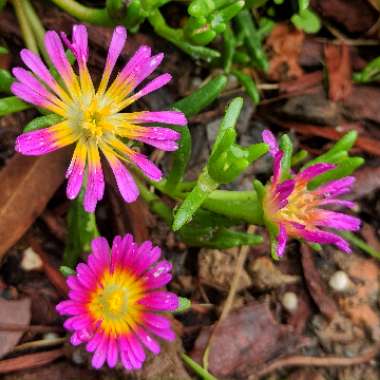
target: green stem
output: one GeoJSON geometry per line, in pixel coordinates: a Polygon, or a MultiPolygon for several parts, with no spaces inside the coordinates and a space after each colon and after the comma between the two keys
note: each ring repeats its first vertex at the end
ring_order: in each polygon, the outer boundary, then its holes
{"type": "Polygon", "coordinates": [[[162,202],[158,196],[152,192],[149,191],[142,183],[142,182],[135,177],[135,181],[140,191],[141,197],[145,200],[152,211],[159,216],[170,226],[172,223],[172,212],[170,208],[162,202]]]}
{"type": "Polygon", "coordinates": [[[98,9],[84,6],[81,4],[73,0],[50,0],[55,4],[62,9],[68,13],[82,21],[91,23],[99,25],[110,26],[114,24],[111,18],[110,18],[106,9],[98,9]]]}
{"type": "Polygon", "coordinates": [[[46,62],[49,62],[49,58],[45,49],[44,40],[45,30],[41,22],[39,17],[33,7],[29,0],[22,0],[23,9],[28,20],[34,33],[38,47],[42,54],[46,62]]]}
{"type": "Polygon", "coordinates": [[[340,234],[343,237],[354,245],[359,248],[373,257],[377,259],[380,259],[380,252],[375,249],[369,245],[352,233],[350,232],[345,231],[341,231],[340,234]]]}
{"type": "Polygon", "coordinates": [[[182,354],[181,356],[184,362],[197,374],[204,380],[219,380],[213,376],[206,370],[192,359],[188,356],[186,354],[182,354]]]}
{"type": "Polygon", "coordinates": [[[18,22],[20,26],[22,36],[26,47],[30,50],[38,54],[38,47],[36,42],[34,36],[33,32],[29,24],[28,19],[25,14],[23,4],[24,0],[13,0],[12,2],[14,7],[18,22]]]}
{"type": "Polygon", "coordinates": [[[171,42],[173,44],[184,51],[195,59],[203,59],[207,61],[211,61],[212,59],[220,57],[220,53],[217,51],[206,47],[193,45],[186,41],[185,42],[184,34],[182,29],[178,29],[172,28],[168,26],[164,18],[158,9],[156,9],[149,15],[148,20],[154,29],[155,33],[171,42]]]}

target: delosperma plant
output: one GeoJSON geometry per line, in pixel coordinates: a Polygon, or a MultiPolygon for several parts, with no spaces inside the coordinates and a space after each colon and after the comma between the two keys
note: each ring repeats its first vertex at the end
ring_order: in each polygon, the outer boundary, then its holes
{"type": "MultiPolygon", "coordinates": [[[[155,354],[160,352],[159,338],[170,341],[176,339],[169,317],[161,314],[178,311],[182,301],[177,295],[165,289],[172,279],[171,264],[166,260],[159,261],[161,251],[150,242],[136,243],[131,235],[115,237],[111,249],[104,237],[98,237],[95,213],[98,202],[102,200],[105,186],[101,157],[107,161],[115,177],[121,196],[125,202],[134,202],[139,195],[158,216],[189,246],[224,248],[246,245],[253,246],[263,242],[267,230],[271,244],[272,258],[278,259],[285,254],[288,240],[295,239],[312,244],[315,249],[324,244],[331,244],[347,254],[352,250],[341,231],[357,231],[360,227],[360,218],[330,209],[342,207],[354,208],[354,203],[340,197],[349,192],[354,182],[353,171],[364,162],[360,157],[350,157],[348,152],[356,140],[356,132],[349,132],[327,152],[307,162],[294,152],[290,138],[284,134],[277,140],[270,130],[262,131],[262,140],[249,146],[238,145],[236,128],[244,101],[240,96],[229,101],[207,161],[195,181],[186,181],[186,176],[192,145],[187,121],[211,104],[226,86],[227,76],[223,74],[215,76],[194,92],[163,110],[129,112],[128,107],[146,95],[159,90],[171,80],[170,72],[149,78],[165,57],[162,53],[156,54],[153,47],[141,46],[120,69],[116,70],[128,33],[123,25],[114,28],[102,76],[98,84],[93,79],[88,67],[89,52],[87,30],[84,25],[75,25],[71,37],[62,32],[48,31],[43,38],[46,62],[37,54],[25,48],[20,55],[28,70],[20,67],[12,69],[15,80],[11,86],[13,94],[28,104],[20,103],[24,108],[31,104],[48,114],[31,121],[16,141],[15,151],[25,155],[44,155],[72,144],[76,147],[67,173],[67,197],[72,201],[68,221],[69,236],[64,258],[67,273],[68,299],[57,304],[57,312],[69,317],[64,323],[73,345],[85,344],[92,357],[93,368],[100,368],[106,363],[113,368],[120,361],[126,370],[140,369],[146,358],[145,348],[155,354]],[[253,164],[269,152],[273,160],[273,171],[265,184],[252,177],[252,189],[242,191],[226,189],[253,164]],[[165,173],[146,156],[152,148],[173,153],[171,166],[165,173]],[[258,235],[242,231],[247,225],[262,226],[258,235]],[[84,263],[78,263],[82,252],[90,252],[84,263]],[[166,202],[168,197],[177,204],[174,208],[166,202]]],[[[261,39],[251,40],[247,25],[251,22],[243,8],[244,1],[221,1],[204,10],[202,1],[196,0],[189,7],[190,17],[180,34],[175,36],[164,22],[157,3],[146,1],[152,9],[126,21],[127,15],[119,15],[124,24],[136,28],[146,15],[156,31],[194,57],[207,59],[218,58],[219,53],[206,46],[223,32],[228,49],[234,50],[223,64],[226,73],[230,72],[236,46],[228,45],[232,40],[229,20],[236,16],[241,30],[242,42],[258,66],[265,69],[268,62],[259,47],[261,39]]],[[[253,102],[259,102],[259,95],[249,76],[235,68],[232,72],[241,82],[253,102]]],[[[88,14],[97,22],[106,20],[119,9],[114,1],[115,8],[88,14]]],[[[54,0],[64,9],[65,2],[54,0]]]]}

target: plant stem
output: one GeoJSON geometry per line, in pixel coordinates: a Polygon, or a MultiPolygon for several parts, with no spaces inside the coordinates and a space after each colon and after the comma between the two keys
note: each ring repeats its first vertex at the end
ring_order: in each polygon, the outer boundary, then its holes
{"type": "Polygon", "coordinates": [[[206,370],[192,359],[188,356],[186,354],[182,354],[181,356],[184,362],[197,374],[204,380],[219,380],[213,376],[206,370]]]}
{"type": "Polygon", "coordinates": [[[380,259],[380,252],[375,249],[369,245],[352,233],[350,232],[345,231],[341,231],[340,234],[342,236],[349,241],[354,245],[359,248],[373,257],[377,259],[380,259]]]}
{"type": "Polygon", "coordinates": [[[55,4],[62,9],[68,13],[82,21],[83,21],[99,25],[110,26],[114,24],[111,18],[110,18],[106,9],[99,9],[87,7],[73,0],[50,0],[55,4]]]}
{"type": "Polygon", "coordinates": [[[14,7],[18,22],[20,26],[22,37],[24,41],[26,47],[30,50],[38,54],[38,47],[36,42],[34,36],[33,32],[29,24],[29,22],[24,10],[23,4],[24,0],[12,0],[13,7],[14,7]]]}
{"type": "Polygon", "coordinates": [[[28,20],[34,33],[38,47],[45,60],[45,61],[49,62],[49,58],[46,52],[44,44],[44,40],[45,30],[41,22],[39,17],[33,7],[29,0],[22,0],[23,9],[28,20]]]}
{"type": "Polygon", "coordinates": [[[170,226],[172,223],[172,212],[170,208],[161,201],[159,197],[155,194],[149,191],[142,183],[142,182],[135,177],[135,181],[140,191],[141,196],[148,204],[151,210],[158,215],[170,226]]]}

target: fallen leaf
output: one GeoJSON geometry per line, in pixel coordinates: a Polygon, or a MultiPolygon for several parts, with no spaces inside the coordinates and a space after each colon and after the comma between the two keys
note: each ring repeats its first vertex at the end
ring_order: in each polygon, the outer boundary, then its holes
{"type": "Polygon", "coordinates": [[[69,150],[63,149],[45,156],[37,157],[28,157],[17,154],[7,162],[7,166],[0,171],[0,182],[2,186],[2,190],[0,193],[0,217],[1,221],[0,228],[0,259],[10,247],[12,247],[24,234],[38,216],[42,213],[50,199],[63,181],[66,168],[68,164],[69,150]]]}
{"type": "MultiPolygon", "coordinates": [[[[0,323],[7,324],[15,324],[21,326],[28,326],[30,322],[31,318],[31,302],[29,298],[18,300],[11,301],[0,298],[0,323]]],[[[24,332],[20,331],[0,331],[0,358],[4,357],[8,353],[14,348],[21,338],[24,332]]]]}
{"type": "MultiPolygon", "coordinates": [[[[247,378],[248,374],[253,372],[254,368],[260,364],[296,349],[300,339],[289,326],[279,324],[274,318],[266,303],[254,303],[240,308],[230,313],[227,318],[220,322],[216,330],[214,330],[210,345],[208,361],[210,373],[214,374],[216,377],[229,379],[235,377],[247,378]]],[[[203,329],[197,339],[191,356],[195,360],[201,363],[205,348],[208,343],[210,334],[213,330],[212,326],[203,329]]]]}
{"type": "Polygon", "coordinates": [[[250,263],[248,267],[248,271],[252,279],[253,285],[256,289],[263,290],[268,290],[280,287],[281,286],[292,284],[299,282],[300,278],[299,276],[289,275],[282,273],[280,269],[274,264],[272,260],[267,257],[263,256],[258,258],[250,263]]]}
{"type": "Polygon", "coordinates": [[[313,9],[317,11],[322,17],[341,25],[345,27],[348,32],[355,33],[363,33],[369,30],[377,20],[377,12],[369,5],[367,1],[357,0],[312,0],[311,4],[313,9]]]}
{"type": "Polygon", "coordinates": [[[321,84],[323,79],[323,75],[322,71],[313,71],[315,72],[305,74],[294,80],[282,82],[279,83],[279,87],[280,91],[288,94],[304,92],[306,90],[321,84]]]}
{"type": "Polygon", "coordinates": [[[61,348],[57,349],[44,352],[34,353],[21,356],[0,361],[0,374],[8,373],[27,369],[29,370],[35,368],[43,366],[54,361],[60,357],[64,355],[64,349],[61,348]]]}
{"type": "Polygon", "coordinates": [[[373,194],[380,188],[380,166],[374,167],[366,166],[359,169],[355,174],[356,181],[353,188],[352,195],[353,199],[359,199],[365,196],[373,194]]]}
{"type": "Polygon", "coordinates": [[[343,44],[342,45],[326,44],[324,47],[324,55],[328,74],[329,90],[329,98],[334,101],[342,100],[349,96],[352,92],[352,72],[350,60],[350,54],[348,46],[343,44]]]}
{"type": "Polygon", "coordinates": [[[78,366],[67,361],[62,361],[31,370],[30,369],[20,372],[13,374],[7,374],[2,377],[3,380],[39,380],[43,379],[56,380],[98,380],[103,379],[99,373],[99,371],[85,369],[78,366]]]}
{"type": "MultiPolygon", "coordinates": [[[[199,278],[202,283],[216,288],[227,291],[229,288],[233,277],[238,256],[238,249],[234,248],[223,251],[203,248],[199,253],[198,260],[198,268],[199,278]]],[[[247,272],[243,269],[240,276],[237,291],[244,289],[250,286],[252,282],[247,272]]]]}
{"type": "Polygon", "coordinates": [[[268,74],[271,79],[279,81],[287,79],[296,78],[300,77],[303,73],[303,71],[298,62],[304,39],[304,33],[284,23],[278,23],[273,29],[270,35],[267,39],[267,46],[271,52],[270,55],[270,62],[268,74]]]}
{"type": "Polygon", "coordinates": [[[331,320],[338,314],[338,309],[336,304],[333,298],[329,294],[323,282],[318,270],[315,265],[312,251],[306,244],[302,244],[301,248],[302,256],[302,263],[306,284],[311,296],[321,312],[324,316],[331,320]]]}
{"type": "Polygon", "coordinates": [[[159,356],[151,356],[144,364],[142,370],[135,372],[132,378],[134,380],[144,380],[148,379],[157,380],[191,380],[191,379],[184,367],[184,365],[179,355],[182,350],[181,344],[179,340],[175,342],[163,342],[161,345],[161,351],[159,356]]]}
{"type": "MultiPolygon", "coordinates": [[[[352,130],[352,129],[357,130],[362,128],[360,124],[347,123],[339,125],[339,129],[345,132],[338,131],[337,128],[294,122],[288,123],[273,117],[266,117],[267,119],[280,126],[287,129],[293,130],[302,135],[309,136],[316,136],[325,138],[333,141],[337,141],[347,133],[347,131],[352,130]]],[[[373,155],[380,156],[380,142],[374,138],[366,137],[359,136],[356,141],[355,146],[373,155]]]]}

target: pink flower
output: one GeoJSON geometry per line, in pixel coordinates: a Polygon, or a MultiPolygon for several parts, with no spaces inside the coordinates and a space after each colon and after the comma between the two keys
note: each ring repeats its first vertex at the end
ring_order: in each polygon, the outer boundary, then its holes
{"type": "Polygon", "coordinates": [[[26,49],[21,51],[21,58],[30,71],[18,67],[12,71],[17,80],[12,86],[12,92],[25,101],[45,109],[62,117],[61,121],[51,127],[25,133],[18,137],[16,143],[16,150],[22,154],[35,156],[45,154],[71,144],[77,144],[66,175],[68,179],[67,192],[68,198],[73,199],[77,197],[86,173],[87,181],[84,203],[85,211],[94,212],[97,203],[103,196],[105,186],[99,151],[101,151],[111,167],[121,194],[126,202],[134,202],[138,196],[139,190],[125,165],[135,165],[150,179],[157,181],[161,179],[162,173],[146,156],[134,150],[125,140],[145,143],[165,151],[173,151],[177,149],[177,141],[180,137],[179,133],[171,129],[148,125],[155,123],[161,123],[181,125],[186,124],[186,118],[181,112],[173,111],[150,112],[146,111],[124,113],[124,109],[145,95],[157,90],[168,83],[172,77],[167,73],[160,75],[143,86],[137,89],[159,65],[164,57],[162,53],[152,56],[149,46],[141,46],[117,75],[114,81],[109,85],[112,72],[125,43],[127,36],[126,28],[119,26],[115,28],[110,45],[102,78],[96,90],[87,67],[88,55],[88,39],[86,26],[76,24],[73,28],[72,43],[63,32],[60,37],[55,31],[48,31],[45,35],[45,47],[53,64],[59,75],[59,81],[54,78],[38,55],[26,49]],[[75,56],[78,66],[78,76],[66,57],[62,39],[75,56]]]}
{"type": "Polygon", "coordinates": [[[94,239],[92,243],[92,253],[88,256],[87,263],[80,263],[76,269],[76,275],[68,276],[69,299],[58,304],[56,308],[61,315],[70,315],[63,326],[72,333],[70,342],[74,345],[85,343],[88,352],[93,352],[92,363],[94,368],[101,368],[105,362],[112,368],[120,360],[124,367],[129,370],[141,368],[146,356],[144,347],[156,355],[160,352],[159,344],[153,335],[171,341],[175,339],[175,335],[170,326],[170,320],[159,314],[176,310],[179,305],[178,297],[173,293],[160,289],[170,281],[172,265],[166,260],[157,262],[161,254],[160,247],[153,247],[151,241],[146,241],[140,245],[134,242],[132,237],[129,233],[126,237],[115,236],[111,251],[105,238],[101,237],[94,239]]]}
{"type": "Polygon", "coordinates": [[[274,159],[273,178],[267,186],[263,202],[264,218],[267,224],[276,227],[278,231],[273,249],[277,256],[283,255],[287,241],[289,237],[303,239],[314,243],[333,244],[343,251],[349,253],[351,250],[346,240],[334,233],[320,228],[323,227],[332,228],[342,230],[357,231],[360,227],[361,221],[357,218],[346,214],[325,209],[324,207],[329,205],[353,207],[354,203],[347,200],[339,199],[339,196],[349,192],[354,182],[355,178],[351,176],[328,182],[314,190],[308,190],[308,183],[317,176],[334,168],[334,165],[326,163],[318,163],[307,168],[297,174],[293,175],[291,179],[281,180],[281,162],[283,155],[274,136],[270,131],[263,131],[263,141],[269,145],[270,153],[274,159]]]}

